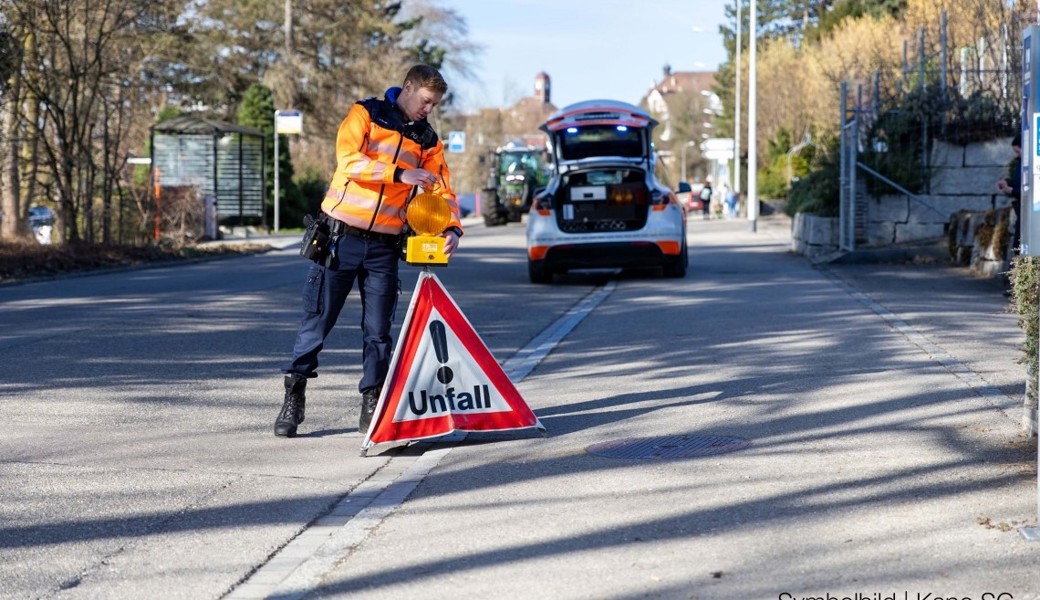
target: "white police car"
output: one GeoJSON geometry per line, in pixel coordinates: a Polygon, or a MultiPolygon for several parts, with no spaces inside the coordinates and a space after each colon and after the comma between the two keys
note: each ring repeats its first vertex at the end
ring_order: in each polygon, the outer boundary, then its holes
{"type": "Polygon", "coordinates": [[[688,265],[685,210],[677,200],[672,190],[660,183],[655,175],[656,157],[652,149],[652,128],[658,124],[646,111],[630,104],[608,100],[591,100],[570,105],[552,114],[540,128],[549,135],[553,162],[553,175],[546,188],[535,197],[526,223],[529,276],[533,283],[550,283],[554,275],[573,269],[643,267],[661,267],[666,277],[684,277],[688,265]]]}

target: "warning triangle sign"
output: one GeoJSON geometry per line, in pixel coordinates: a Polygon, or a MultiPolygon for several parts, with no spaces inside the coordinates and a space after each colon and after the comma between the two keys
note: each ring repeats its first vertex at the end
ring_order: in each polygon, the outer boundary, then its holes
{"type": "Polygon", "coordinates": [[[544,428],[442,284],[432,272],[422,270],[408,309],[371,425],[362,446],[363,451],[378,443],[417,440],[441,436],[457,431],[497,431],[530,428],[544,428]]]}

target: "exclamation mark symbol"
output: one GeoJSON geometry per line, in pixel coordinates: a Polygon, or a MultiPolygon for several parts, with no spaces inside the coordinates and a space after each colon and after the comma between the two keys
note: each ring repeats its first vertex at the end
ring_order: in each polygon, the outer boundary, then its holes
{"type": "Polygon", "coordinates": [[[430,323],[429,328],[435,352],[438,360],[442,365],[438,370],[436,376],[439,382],[445,385],[449,384],[453,379],[453,372],[445,363],[449,360],[446,332],[443,322],[433,319],[430,323]]]}

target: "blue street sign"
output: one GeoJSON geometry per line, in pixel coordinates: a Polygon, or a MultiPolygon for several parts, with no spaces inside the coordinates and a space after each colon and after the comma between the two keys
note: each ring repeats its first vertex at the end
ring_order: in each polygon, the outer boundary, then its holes
{"type": "Polygon", "coordinates": [[[450,131],[448,137],[448,148],[449,152],[458,153],[464,152],[465,148],[465,132],[461,131],[450,131]]]}

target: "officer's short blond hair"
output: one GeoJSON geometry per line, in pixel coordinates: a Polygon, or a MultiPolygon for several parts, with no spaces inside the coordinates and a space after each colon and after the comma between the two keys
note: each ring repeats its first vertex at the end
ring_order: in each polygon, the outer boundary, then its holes
{"type": "Polygon", "coordinates": [[[419,64],[410,68],[405,77],[404,82],[412,82],[416,88],[424,88],[438,93],[443,94],[447,91],[448,85],[438,70],[428,65],[423,64],[419,64]]]}

